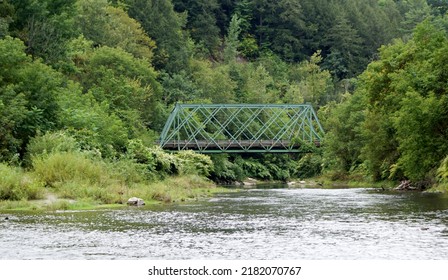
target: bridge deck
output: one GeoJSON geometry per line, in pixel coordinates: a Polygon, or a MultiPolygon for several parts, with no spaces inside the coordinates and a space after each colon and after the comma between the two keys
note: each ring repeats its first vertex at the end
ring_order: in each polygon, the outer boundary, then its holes
{"type": "MultiPolygon", "coordinates": [[[[301,148],[301,143],[297,143],[287,140],[242,140],[238,141],[232,140],[209,140],[211,141],[203,140],[190,141],[184,140],[172,140],[174,141],[169,141],[163,144],[163,149],[176,151],[187,150],[195,150],[205,152],[212,152],[223,151],[230,152],[235,151],[235,152],[243,150],[249,152],[277,151],[278,152],[294,152],[301,148]]],[[[319,147],[320,145],[320,141],[314,141],[314,146],[319,147]]]]}

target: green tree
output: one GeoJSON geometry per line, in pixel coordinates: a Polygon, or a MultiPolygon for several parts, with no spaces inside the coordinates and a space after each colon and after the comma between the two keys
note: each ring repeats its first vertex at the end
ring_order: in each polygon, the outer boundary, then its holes
{"type": "Polygon", "coordinates": [[[365,119],[365,111],[367,100],[364,94],[358,92],[355,94],[346,93],[343,97],[343,101],[339,104],[331,103],[322,108],[319,112],[321,120],[325,129],[324,161],[326,164],[326,169],[341,171],[347,173],[357,168],[362,162],[360,155],[364,140],[361,130],[361,125],[365,119]]]}
{"type": "Polygon", "coordinates": [[[240,27],[241,21],[238,17],[237,15],[233,15],[229,26],[228,34],[225,39],[224,46],[224,59],[225,63],[234,62],[238,55],[239,40],[239,36],[241,32],[241,28],[240,27]]]}
{"type": "Polygon", "coordinates": [[[327,69],[331,69],[333,75],[341,79],[352,77],[356,74],[361,72],[362,67],[368,63],[365,57],[361,56],[362,44],[362,40],[358,35],[356,30],[351,25],[348,20],[343,17],[337,17],[335,23],[329,30],[324,40],[325,47],[329,49],[329,53],[325,59],[324,66],[327,69]]]}
{"type": "Polygon", "coordinates": [[[40,61],[33,61],[31,57],[26,55],[25,50],[25,46],[22,41],[7,36],[0,41],[0,106],[2,109],[0,115],[0,119],[2,130],[0,135],[1,151],[0,157],[7,158],[17,153],[23,154],[23,150],[30,138],[34,136],[38,131],[44,132],[55,127],[57,120],[57,115],[59,111],[59,107],[56,101],[58,95],[64,93],[64,87],[65,79],[58,73],[40,61]]]}
{"type": "Polygon", "coordinates": [[[217,66],[213,66],[209,61],[203,60],[194,60],[192,63],[192,79],[200,94],[200,98],[208,100],[214,103],[235,103],[235,97],[234,92],[237,86],[236,82],[231,79],[229,72],[229,68],[227,65],[217,66]]]}
{"type": "Polygon", "coordinates": [[[400,157],[396,165],[403,170],[405,176],[414,181],[424,180],[429,174],[427,173],[438,167],[440,162],[448,150],[448,145],[446,141],[448,134],[448,95],[437,97],[433,94],[425,97],[416,92],[408,92],[401,102],[401,107],[394,119],[394,124],[397,130],[397,140],[399,144],[400,157]]]}
{"type": "Polygon", "coordinates": [[[259,44],[263,47],[268,48],[278,54],[284,59],[288,61],[296,61],[303,58],[302,53],[303,45],[300,38],[303,34],[305,27],[301,5],[299,1],[291,0],[282,0],[273,2],[265,0],[253,0],[254,16],[254,24],[255,32],[257,36],[259,44]]]}
{"type": "Polygon", "coordinates": [[[448,2],[444,0],[427,0],[427,3],[432,7],[433,11],[437,14],[444,15],[447,13],[448,9],[448,2]]]}
{"type": "Polygon", "coordinates": [[[85,38],[92,41],[96,45],[102,46],[117,47],[121,48],[139,58],[144,58],[151,61],[155,47],[155,42],[149,38],[139,23],[134,19],[130,18],[126,12],[121,8],[110,6],[106,0],[78,0],[77,5],[78,15],[75,20],[80,27],[85,38]]]}
{"type": "Polygon", "coordinates": [[[437,29],[430,21],[426,21],[417,27],[414,32],[413,39],[406,43],[397,40],[392,46],[381,48],[381,59],[371,64],[361,77],[360,90],[364,90],[368,98],[369,109],[363,127],[363,133],[367,139],[363,149],[363,157],[375,178],[399,178],[404,176],[415,181],[424,180],[439,163],[447,153],[447,148],[442,139],[446,139],[446,97],[447,91],[445,86],[447,79],[445,62],[447,61],[446,48],[448,38],[445,30],[437,29]]]}
{"type": "Polygon", "coordinates": [[[169,105],[173,104],[177,102],[187,102],[199,98],[201,94],[199,90],[185,71],[181,71],[181,72],[170,75],[168,73],[164,73],[161,75],[163,92],[162,99],[164,103],[169,105]]]}
{"type": "Polygon", "coordinates": [[[264,66],[260,64],[261,65],[250,67],[246,73],[245,82],[243,88],[244,93],[245,91],[245,99],[240,101],[247,103],[275,103],[276,101],[275,95],[273,89],[273,85],[274,81],[270,74],[267,71],[264,66]]]}
{"type": "Polygon", "coordinates": [[[76,0],[8,0],[14,7],[15,12],[13,21],[10,25],[11,35],[16,36],[24,41],[27,47],[27,52],[35,56],[41,57],[48,63],[55,65],[63,58],[64,60],[66,44],[70,39],[78,35],[79,33],[74,20],[74,16],[76,12],[75,5],[76,0]]]}
{"type": "Polygon", "coordinates": [[[58,116],[59,122],[59,126],[76,139],[83,150],[87,150],[99,153],[103,157],[116,157],[118,152],[123,152],[126,146],[129,135],[128,131],[131,129],[114,113],[107,101],[98,102],[91,92],[83,94],[79,84],[70,83],[68,92],[58,97],[58,103],[61,109],[58,116]]]}
{"type": "Polygon", "coordinates": [[[402,29],[404,33],[411,34],[416,25],[429,17],[431,13],[431,9],[428,4],[427,0],[406,0],[401,2],[402,8],[404,11],[404,18],[402,22],[402,29]]]}
{"type": "Polygon", "coordinates": [[[293,80],[291,88],[287,92],[284,98],[285,102],[291,102],[295,103],[300,101],[305,102],[309,102],[317,106],[323,105],[332,99],[333,86],[331,74],[328,70],[322,70],[319,65],[323,61],[319,51],[311,57],[309,61],[305,61],[299,64],[295,67],[291,67],[291,72],[290,76],[293,80]]]}
{"type": "MultiPolygon", "coordinates": [[[[143,131],[145,127],[159,130],[160,123],[164,117],[158,111],[162,91],[159,83],[157,80],[157,73],[150,64],[147,59],[139,59],[119,48],[111,48],[106,46],[94,49],[88,48],[76,56],[78,67],[77,73],[73,78],[81,83],[84,91],[92,94],[98,102],[106,102],[115,113],[128,125],[130,136],[135,136],[139,131],[143,131]]],[[[78,45],[83,45],[78,42],[78,45]]]]}
{"type": "Polygon", "coordinates": [[[0,2],[0,39],[4,38],[5,36],[9,34],[8,29],[9,29],[9,25],[12,21],[12,17],[14,13],[14,8],[7,0],[0,2]]]}
{"type": "Polygon", "coordinates": [[[193,39],[199,44],[203,44],[211,55],[215,54],[220,44],[220,30],[217,25],[217,16],[220,12],[220,7],[217,0],[173,0],[175,10],[182,13],[187,11],[187,23],[186,27],[188,28],[193,39]]]}
{"type": "Polygon", "coordinates": [[[123,0],[128,6],[128,12],[130,16],[138,21],[146,32],[156,43],[157,47],[154,52],[154,66],[158,69],[163,69],[171,74],[182,70],[188,70],[190,57],[192,52],[188,38],[183,29],[186,23],[186,15],[177,13],[175,11],[171,0],[123,0]]]}

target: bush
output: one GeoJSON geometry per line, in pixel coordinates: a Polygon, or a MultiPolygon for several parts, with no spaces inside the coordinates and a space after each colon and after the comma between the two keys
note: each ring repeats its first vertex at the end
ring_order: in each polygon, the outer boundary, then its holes
{"type": "Polygon", "coordinates": [[[299,160],[297,168],[297,176],[300,178],[308,178],[319,175],[321,173],[322,169],[322,156],[321,156],[317,154],[306,154],[299,160]]]}
{"type": "Polygon", "coordinates": [[[243,161],[239,157],[234,164],[229,160],[229,156],[226,154],[215,154],[210,157],[213,163],[213,168],[210,173],[210,178],[217,182],[228,183],[232,183],[236,181],[242,181],[246,176],[241,166],[236,162],[243,161]]]}
{"type": "Polygon", "coordinates": [[[193,174],[205,176],[209,176],[211,171],[213,168],[213,163],[210,157],[206,155],[196,153],[192,151],[182,151],[175,155],[177,158],[181,160],[183,167],[184,165],[184,170],[182,170],[184,174],[193,174]]]}
{"type": "Polygon", "coordinates": [[[156,179],[155,174],[149,170],[145,164],[138,163],[135,159],[124,157],[117,160],[113,160],[107,163],[108,169],[112,177],[124,184],[142,183],[146,181],[151,181],[156,179]]]}
{"type": "Polygon", "coordinates": [[[128,153],[127,157],[135,160],[137,163],[146,165],[148,172],[147,177],[153,179],[154,177],[165,178],[170,175],[190,174],[194,175],[194,174],[206,176],[210,175],[210,173],[213,167],[213,163],[210,158],[210,157],[190,151],[183,151],[176,154],[167,153],[157,146],[149,147],[145,146],[140,140],[130,140],[128,146],[128,153]]]}
{"type": "Polygon", "coordinates": [[[63,131],[57,131],[55,132],[47,132],[46,134],[37,136],[31,139],[27,146],[27,155],[26,157],[29,164],[30,164],[33,157],[48,155],[53,153],[60,152],[73,152],[81,150],[76,140],[72,137],[68,135],[63,131]]]}
{"type": "Polygon", "coordinates": [[[270,172],[268,166],[256,160],[248,159],[244,161],[242,166],[244,170],[249,177],[253,177],[262,179],[266,180],[270,180],[274,179],[270,172]]]}
{"type": "Polygon", "coordinates": [[[46,184],[44,185],[55,187],[59,183],[65,183],[70,181],[85,182],[92,184],[102,185],[104,180],[107,178],[108,174],[105,164],[99,160],[94,160],[89,158],[84,154],[80,152],[58,152],[42,157],[35,157],[32,162],[33,164],[35,174],[46,184]]]}
{"type": "Polygon", "coordinates": [[[0,200],[19,200],[34,199],[41,198],[43,194],[42,184],[33,178],[29,175],[24,173],[20,168],[15,167],[11,167],[5,164],[0,163],[0,200]]]}

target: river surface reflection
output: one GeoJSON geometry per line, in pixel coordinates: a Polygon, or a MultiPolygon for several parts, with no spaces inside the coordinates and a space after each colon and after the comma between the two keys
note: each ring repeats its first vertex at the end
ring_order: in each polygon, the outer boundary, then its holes
{"type": "Polygon", "coordinates": [[[0,213],[0,258],[5,259],[307,259],[311,260],[362,259],[443,259],[448,260],[448,198],[435,194],[411,193],[387,193],[366,189],[252,189],[220,194],[208,200],[176,205],[162,205],[116,210],[86,211],[67,211],[36,213],[0,213]]]}

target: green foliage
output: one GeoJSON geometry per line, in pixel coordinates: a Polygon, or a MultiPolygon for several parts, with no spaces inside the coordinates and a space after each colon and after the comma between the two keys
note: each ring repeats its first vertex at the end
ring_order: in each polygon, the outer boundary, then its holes
{"type": "Polygon", "coordinates": [[[61,74],[39,61],[33,61],[30,57],[25,54],[25,45],[18,39],[14,39],[10,37],[0,40],[0,107],[6,108],[0,111],[0,122],[4,133],[0,134],[1,151],[0,158],[7,158],[17,153],[24,154],[23,149],[30,137],[33,137],[37,131],[43,132],[52,129],[56,126],[56,117],[59,111],[59,107],[56,101],[58,95],[63,91],[64,79],[61,74]]]}
{"type": "Polygon", "coordinates": [[[447,2],[443,0],[427,0],[427,2],[432,8],[433,13],[441,15],[445,15],[448,10],[448,2],[447,2]]]}
{"type": "Polygon", "coordinates": [[[304,14],[301,5],[298,1],[290,0],[282,0],[273,2],[265,0],[254,1],[253,7],[255,15],[254,20],[255,24],[254,28],[259,44],[272,50],[284,59],[288,61],[296,61],[301,58],[303,45],[300,38],[306,25],[304,21],[304,14]]]}
{"type": "Polygon", "coordinates": [[[215,154],[211,156],[213,164],[213,170],[211,171],[210,178],[217,182],[230,183],[243,180],[246,176],[240,164],[236,163],[241,161],[237,158],[233,164],[227,154],[215,154]]]}
{"type": "Polygon", "coordinates": [[[329,52],[325,60],[324,65],[326,69],[331,69],[333,75],[341,79],[353,76],[362,71],[363,66],[367,64],[366,58],[361,55],[363,39],[357,34],[357,32],[350,23],[347,18],[340,16],[336,18],[335,25],[332,26],[324,39],[324,43],[329,50],[329,52]]]}
{"type": "Polygon", "coordinates": [[[168,73],[164,73],[161,77],[163,90],[162,99],[166,104],[170,105],[177,102],[187,102],[196,99],[198,99],[201,94],[200,90],[199,90],[185,71],[181,71],[181,72],[170,75],[168,73]]]}
{"type": "Polygon", "coordinates": [[[243,57],[247,58],[248,59],[254,59],[259,56],[259,48],[257,43],[256,40],[253,35],[246,35],[241,41],[238,49],[243,57]]]}
{"type": "Polygon", "coordinates": [[[141,26],[152,39],[155,40],[157,47],[154,52],[154,64],[159,69],[163,68],[169,73],[177,72],[182,69],[188,69],[188,61],[191,54],[191,50],[188,42],[188,38],[183,30],[183,28],[186,23],[186,15],[175,13],[172,1],[160,0],[126,0],[124,1],[128,6],[128,12],[130,16],[140,22],[141,26]]]}
{"type": "Polygon", "coordinates": [[[438,98],[432,94],[424,98],[416,92],[408,92],[401,102],[401,107],[396,116],[394,123],[397,130],[396,135],[399,145],[400,157],[397,163],[404,171],[404,175],[411,180],[416,181],[424,179],[431,170],[437,167],[443,155],[448,149],[448,145],[446,141],[448,135],[446,131],[448,119],[448,96],[445,95],[438,98]]]}
{"type": "Polygon", "coordinates": [[[296,175],[299,178],[308,178],[312,177],[317,176],[322,173],[322,162],[323,164],[322,156],[317,154],[305,154],[298,162],[297,166],[296,175]]]}
{"type": "Polygon", "coordinates": [[[30,160],[35,157],[41,157],[50,154],[58,152],[72,152],[79,151],[80,149],[79,145],[75,138],[74,138],[63,131],[56,131],[54,132],[48,132],[43,135],[38,135],[32,138],[28,144],[26,148],[27,152],[27,159],[30,160]]]}
{"type": "Polygon", "coordinates": [[[12,17],[14,12],[14,8],[7,0],[0,2],[0,39],[2,39],[7,35],[9,34],[8,29],[9,29],[9,25],[12,21],[12,17]]]}
{"type": "Polygon", "coordinates": [[[70,182],[89,184],[103,185],[107,180],[107,175],[108,177],[106,166],[98,159],[91,159],[86,154],[79,152],[56,152],[46,156],[36,157],[32,158],[32,163],[36,176],[47,186],[56,188],[60,185],[70,182]]]}
{"type": "Polygon", "coordinates": [[[191,32],[192,38],[198,43],[203,44],[209,53],[212,54],[216,51],[219,45],[219,39],[220,31],[217,25],[217,19],[216,15],[218,12],[219,6],[217,0],[173,0],[175,10],[179,12],[187,12],[187,27],[191,32]]]}
{"type": "Polygon", "coordinates": [[[128,142],[127,157],[134,160],[137,163],[146,167],[146,177],[148,180],[165,178],[171,175],[195,175],[208,176],[213,168],[213,163],[208,156],[189,151],[180,152],[176,154],[165,153],[161,148],[157,146],[149,147],[145,146],[140,140],[132,140],[128,142]]]}
{"type": "Polygon", "coordinates": [[[307,102],[318,105],[323,105],[332,100],[332,96],[333,87],[331,75],[328,70],[322,70],[319,65],[322,60],[322,58],[319,51],[312,55],[309,61],[305,61],[290,69],[290,77],[295,79],[295,83],[292,83],[286,93],[284,98],[287,103],[302,103],[307,102]]]}
{"type": "Polygon", "coordinates": [[[223,52],[224,54],[224,61],[228,63],[230,62],[234,62],[238,55],[239,37],[239,35],[241,31],[240,24],[241,26],[241,21],[236,14],[231,19],[229,27],[228,34],[225,39],[225,47],[223,52]]]}
{"type": "Polygon", "coordinates": [[[440,165],[437,170],[437,176],[440,181],[444,182],[448,182],[448,156],[447,156],[441,161],[440,165]]]}
{"type": "Polygon", "coordinates": [[[320,118],[326,132],[323,149],[324,149],[324,157],[325,167],[331,169],[339,169],[348,172],[354,168],[362,162],[360,157],[363,140],[360,129],[360,125],[365,119],[366,97],[361,93],[357,93],[353,95],[346,93],[343,98],[344,101],[340,104],[331,103],[320,110],[320,118]]]}
{"type": "Polygon", "coordinates": [[[248,159],[250,160],[244,160],[242,163],[242,168],[247,176],[249,177],[258,178],[265,180],[272,180],[273,178],[268,167],[261,162],[254,160],[248,159]]]}
{"type": "Polygon", "coordinates": [[[362,167],[374,180],[387,179],[398,180],[409,179],[415,182],[424,181],[433,178],[436,169],[448,151],[447,136],[447,126],[448,104],[446,84],[447,79],[446,70],[448,36],[446,31],[433,25],[429,20],[416,27],[412,40],[405,42],[398,40],[392,45],[381,48],[379,60],[371,63],[358,81],[356,92],[351,96],[347,96],[342,104],[328,107],[320,113],[324,115],[323,121],[327,131],[325,143],[325,162],[329,162],[330,169],[351,172],[362,167]]]}
{"type": "Polygon", "coordinates": [[[14,19],[10,25],[11,35],[16,36],[26,43],[27,47],[27,52],[37,57],[41,57],[48,63],[56,66],[60,60],[64,59],[67,41],[79,34],[73,18],[76,13],[75,4],[76,0],[59,1],[49,0],[8,0],[14,7],[15,14],[14,19]]]}
{"type": "Polygon", "coordinates": [[[110,112],[109,106],[106,102],[98,103],[91,94],[82,94],[77,86],[73,85],[71,88],[71,92],[59,97],[58,103],[61,108],[59,115],[60,125],[66,132],[77,140],[82,149],[87,150],[96,150],[104,157],[112,157],[116,156],[117,152],[123,150],[126,144],[128,138],[127,129],[123,122],[115,114],[110,112]]]}
{"type": "Polygon", "coordinates": [[[200,98],[204,99],[208,99],[212,101],[212,103],[234,103],[234,91],[236,87],[236,83],[230,78],[229,69],[227,65],[218,66],[214,67],[209,61],[201,60],[196,60],[192,62],[192,67],[193,73],[192,78],[201,95],[200,98]]]}
{"type": "Polygon", "coordinates": [[[43,193],[43,185],[37,180],[28,174],[25,174],[20,168],[16,167],[12,167],[7,165],[3,163],[0,163],[0,200],[21,200],[34,199],[41,198],[43,193]]]}
{"type": "Polygon", "coordinates": [[[114,7],[109,5],[107,0],[96,1],[88,0],[78,0],[77,5],[78,15],[76,19],[77,24],[81,27],[81,31],[86,38],[92,41],[97,45],[112,47],[117,47],[122,49],[138,58],[142,58],[151,61],[155,47],[155,42],[149,38],[138,21],[129,17],[127,13],[120,7],[114,7]]]}
{"type": "Polygon", "coordinates": [[[210,157],[206,155],[196,153],[192,151],[182,151],[175,155],[179,159],[183,162],[184,167],[183,174],[195,174],[206,177],[210,175],[211,170],[213,170],[213,163],[210,157]]]}

